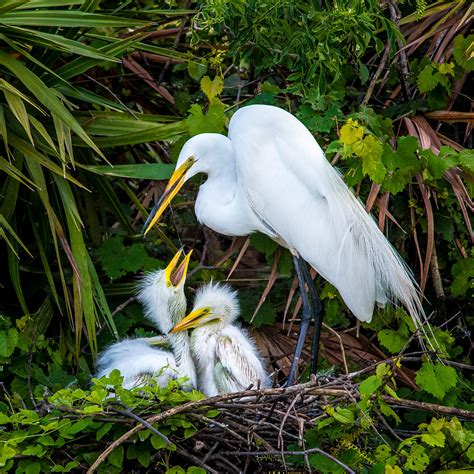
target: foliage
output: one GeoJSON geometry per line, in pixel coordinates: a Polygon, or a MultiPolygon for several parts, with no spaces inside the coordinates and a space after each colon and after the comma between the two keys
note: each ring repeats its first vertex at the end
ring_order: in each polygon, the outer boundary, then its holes
{"type": "MultiPolygon", "coordinates": [[[[472,293],[474,274],[470,215],[473,163],[466,84],[473,65],[468,2],[348,2],[233,0],[206,0],[193,18],[174,1],[10,0],[0,5],[0,192],[0,257],[5,271],[0,275],[0,465],[0,469],[22,472],[72,471],[89,467],[106,445],[130,428],[132,421],[113,413],[115,399],[107,399],[105,384],[110,383],[130,410],[140,415],[160,411],[200,396],[195,392],[182,392],[177,385],[127,392],[119,387],[119,376],[89,384],[94,352],[119,337],[155,334],[133,298],[137,276],[164,265],[179,245],[195,248],[188,285],[226,277],[239,251],[229,251],[231,240],[198,227],[192,211],[196,182],[175,199],[173,212],[144,241],[141,235],[142,217],[163,188],[150,180],[167,180],[182,145],[190,136],[205,132],[223,133],[234,110],[242,104],[264,103],[286,108],[304,122],[363,202],[370,203],[381,227],[413,271],[427,300],[423,303],[431,324],[424,342],[438,348],[438,354],[420,355],[413,324],[402,308],[377,308],[372,321],[359,329],[368,342],[362,363],[347,344],[344,359],[352,373],[362,369],[355,400],[329,403],[305,435],[305,449],[322,448],[358,472],[377,473],[425,472],[460,469],[473,464],[472,424],[455,417],[428,417],[423,411],[392,409],[397,398],[470,410],[470,385],[461,367],[469,362],[472,293]],[[393,363],[364,369],[365,362],[392,357],[393,363]],[[402,371],[411,383],[399,382],[402,371]]],[[[293,278],[291,255],[266,236],[255,234],[233,277],[240,294],[243,318],[269,344],[286,354],[294,344],[278,324],[297,313],[297,297],[290,298],[293,278]]],[[[102,467],[103,472],[156,469],[172,472],[200,472],[191,461],[172,467],[179,456],[146,428],[130,443],[114,450],[102,467]]],[[[343,336],[355,333],[355,323],[335,288],[316,276],[326,322],[343,336]]],[[[155,428],[172,435],[176,446],[200,427],[194,418],[174,417],[155,428]]],[[[320,472],[341,472],[340,468],[322,454],[311,452],[308,462],[320,472]]],[[[304,456],[287,456],[288,466],[305,468],[304,456]]],[[[331,377],[340,370],[323,361],[321,372],[331,377]]],[[[271,360],[280,375],[284,369],[276,356],[271,360]]]]}
{"type": "MultiPolygon", "coordinates": [[[[39,271],[49,288],[48,294],[60,314],[66,315],[75,334],[75,346],[78,351],[83,326],[86,330],[91,349],[96,350],[95,327],[100,316],[113,327],[110,311],[88,248],[89,235],[100,234],[101,209],[93,202],[103,201],[129,233],[133,231],[119,201],[117,193],[106,179],[91,175],[85,171],[97,158],[105,160],[102,149],[163,138],[177,137],[185,129],[180,123],[157,115],[140,114],[119,101],[110,100],[111,90],[105,87],[106,94],[82,87],[83,79],[92,68],[100,66],[110,70],[120,64],[121,58],[134,51],[147,51],[175,58],[181,55],[171,49],[161,48],[145,41],[150,23],[157,15],[152,11],[128,12],[129,17],[99,9],[99,2],[87,1],[72,2],[70,9],[63,9],[61,2],[31,2],[10,2],[0,10],[0,37],[4,45],[0,54],[0,131],[3,141],[0,160],[2,194],[4,198],[0,212],[1,234],[7,244],[8,262],[11,280],[2,282],[13,288],[26,315],[37,301],[35,293],[25,292],[24,279],[39,271]],[[142,28],[133,36],[122,34],[127,27],[142,28]],[[19,255],[29,262],[20,271],[19,255]],[[90,193],[97,189],[95,199],[90,193]],[[38,219],[44,213],[46,218],[38,219]]],[[[120,2],[119,10],[128,2],[120,2]]]]}
{"type": "MultiPolygon", "coordinates": [[[[43,415],[36,410],[23,408],[14,397],[7,397],[6,402],[0,405],[0,424],[3,428],[0,437],[0,467],[5,471],[33,473],[46,472],[73,472],[91,464],[99,455],[106,443],[116,439],[131,428],[127,420],[127,413],[144,416],[149,413],[165,410],[203,397],[198,391],[183,391],[180,386],[184,380],[171,381],[165,389],[149,383],[146,387],[127,390],[122,388],[121,383],[123,379],[116,370],[108,378],[94,379],[90,389],[82,389],[75,385],[70,385],[51,394],[45,393],[41,403],[43,415]],[[125,415],[121,422],[117,422],[117,415],[125,415]],[[67,452],[62,448],[67,444],[67,452]]],[[[167,438],[186,439],[193,436],[198,431],[198,424],[182,415],[174,415],[155,425],[153,430],[146,428],[135,435],[128,446],[118,445],[102,463],[99,472],[122,472],[129,463],[145,468],[165,470],[169,472],[181,472],[179,466],[173,466],[170,456],[178,447],[167,438]]],[[[196,474],[205,471],[195,467],[187,470],[196,474]]],[[[207,410],[206,417],[215,417],[215,411],[207,410]]]]}

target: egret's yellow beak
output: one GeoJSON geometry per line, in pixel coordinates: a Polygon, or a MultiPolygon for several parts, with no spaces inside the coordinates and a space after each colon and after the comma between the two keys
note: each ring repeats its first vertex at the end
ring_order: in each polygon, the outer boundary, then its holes
{"type": "Polygon", "coordinates": [[[211,311],[209,307],[205,307],[194,311],[189,314],[171,329],[170,333],[178,332],[190,329],[195,327],[199,325],[203,319],[208,317],[211,315],[211,311]]]}
{"type": "Polygon", "coordinates": [[[185,176],[187,172],[196,161],[196,160],[192,155],[180,166],[174,171],[169,181],[163,194],[152,210],[144,225],[144,234],[146,235],[159,219],[174,197],[183,185],[185,181],[185,176]]]}
{"type": "Polygon", "coordinates": [[[184,282],[187,272],[191,254],[192,254],[192,250],[187,254],[181,263],[177,266],[179,260],[183,252],[181,248],[175,255],[165,270],[166,280],[167,287],[171,286],[178,287],[184,282]]]}

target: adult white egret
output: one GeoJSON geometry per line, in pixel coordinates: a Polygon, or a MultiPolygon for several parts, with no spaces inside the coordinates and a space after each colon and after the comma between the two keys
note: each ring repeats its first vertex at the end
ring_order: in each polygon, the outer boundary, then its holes
{"type": "MultiPolygon", "coordinates": [[[[110,374],[113,369],[119,369],[124,379],[122,385],[126,388],[141,386],[151,377],[161,386],[166,386],[170,379],[175,379],[179,377],[187,377],[191,386],[196,387],[196,370],[190,353],[189,336],[185,333],[170,334],[165,337],[171,347],[171,351],[155,346],[161,343],[161,337],[128,339],[113,344],[99,356],[97,362],[98,370],[97,377],[110,374]]],[[[191,252],[178,264],[182,251],[180,250],[173,258],[166,269],[153,272],[145,276],[139,287],[138,300],[143,304],[146,315],[163,334],[167,334],[184,316],[186,312],[186,301],[184,293],[184,285],[191,252]]]]}
{"type": "Polygon", "coordinates": [[[231,290],[228,286],[211,283],[198,288],[192,312],[187,316],[172,329],[170,335],[195,328],[191,334],[191,351],[196,364],[199,390],[207,396],[240,391],[247,389],[251,386],[264,388],[270,386],[270,379],[258,354],[256,346],[243,329],[234,324],[239,315],[239,306],[236,292],[231,290]]]}
{"type": "MultiPolygon", "coordinates": [[[[405,264],[358,200],[348,188],[337,171],[327,161],[321,148],[305,126],[289,113],[276,107],[264,105],[251,105],[238,110],[230,120],[228,137],[218,134],[200,134],[189,139],[181,150],[175,170],[170,179],[164,194],[154,208],[145,226],[145,234],[156,223],[172,199],[187,180],[198,173],[206,173],[209,177],[200,187],[195,206],[195,212],[199,221],[218,232],[231,236],[242,236],[257,231],[264,233],[291,251],[298,278],[303,307],[298,341],[293,362],[287,384],[292,384],[311,316],[315,317],[315,336],[313,340],[313,354],[317,354],[317,348],[322,318],[320,302],[304,260],[338,289],[347,306],[360,321],[371,321],[375,303],[400,302],[405,306],[418,328],[423,313],[422,306],[412,278],[405,264]],[[311,291],[306,295],[305,282],[311,291]]],[[[311,368],[316,371],[316,356],[311,368]]]]}

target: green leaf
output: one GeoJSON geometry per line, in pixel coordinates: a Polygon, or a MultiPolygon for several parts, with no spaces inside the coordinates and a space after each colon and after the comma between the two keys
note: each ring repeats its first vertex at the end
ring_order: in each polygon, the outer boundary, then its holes
{"type": "Polygon", "coordinates": [[[355,420],[354,415],[352,411],[348,409],[339,407],[336,407],[335,411],[332,415],[336,420],[344,424],[354,424],[355,420]]]}
{"type": "Polygon", "coordinates": [[[221,76],[216,76],[212,81],[207,75],[201,79],[200,84],[201,88],[208,98],[210,102],[222,92],[224,83],[221,76]]]}
{"type": "Polygon", "coordinates": [[[382,378],[375,375],[372,375],[360,383],[359,387],[359,391],[363,399],[364,398],[368,398],[374,393],[382,386],[383,382],[382,378]]]}
{"type": "Polygon", "coordinates": [[[403,323],[397,331],[389,329],[384,329],[379,331],[377,335],[379,341],[391,354],[395,354],[400,352],[404,348],[407,343],[409,339],[409,335],[407,326],[403,323]]]}
{"type": "Polygon", "coordinates": [[[225,118],[223,105],[219,104],[211,104],[206,115],[203,112],[199,104],[193,104],[190,109],[190,114],[186,121],[189,133],[192,136],[203,133],[220,133],[224,131],[225,118]]]}
{"type": "Polygon", "coordinates": [[[470,257],[466,258],[463,258],[458,262],[454,264],[451,271],[454,278],[453,282],[451,286],[451,294],[456,297],[463,296],[471,296],[474,289],[474,258],[470,257]]]}
{"type": "Polygon", "coordinates": [[[431,394],[440,400],[442,400],[448,391],[455,387],[457,383],[457,375],[455,369],[451,367],[443,365],[440,363],[433,364],[429,362],[425,362],[417,372],[416,381],[420,388],[431,394]]]}
{"type": "Polygon", "coordinates": [[[162,449],[167,447],[167,444],[165,440],[161,437],[155,434],[152,434],[151,438],[150,438],[152,446],[157,450],[162,449]]]}
{"type": "Polygon", "coordinates": [[[422,168],[422,162],[418,158],[417,153],[419,146],[418,140],[414,137],[410,136],[404,136],[397,139],[397,149],[395,152],[389,144],[384,144],[382,161],[387,170],[387,173],[383,182],[383,188],[389,192],[396,194],[404,189],[406,185],[410,183],[412,179],[422,168]]]}
{"type": "Polygon", "coordinates": [[[87,170],[102,175],[127,178],[142,179],[165,180],[170,178],[175,168],[175,164],[155,163],[153,164],[116,165],[112,166],[106,165],[82,165],[80,166],[87,170]]]}
{"type": "Polygon", "coordinates": [[[428,456],[424,447],[416,443],[412,445],[412,446],[407,458],[405,465],[406,468],[411,469],[417,472],[424,472],[430,461],[428,456]]]}
{"type": "Polygon", "coordinates": [[[17,95],[10,92],[4,89],[3,91],[8,104],[10,110],[23,127],[28,137],[32,143],[34,143],[33,138],[31,134],[30,123],[28,118],[28,114],[24,103],[22,99],[17,95]]]}
{"type": "Polygon", "coordinates": [[[377,138],[372,135],[368,135],[362,140],[355,142],[352,146],[353,152],[362,159],[362,166],[363,172],[369,176],[373,181],[380,184],[383,180],[386,174],[386,170],[382,162],[383,145],[377,138]]]}
{"type": "Polygon", "coordinates": [[[13,58],[0,50],[0,64],[2,64],[21,80],[25,87],[27,87],[37,100],[43,104],[52,114],[57,116],[61,120],[72,130],[90,147],[94,150],[101,156],[103,156],[101,152],[94,143],[77,122],[72,115],[58,99],[53,91],[48,88],[38,77],[19,61],[13,58]]]}
{"type": "Polygon", "coordinates": [[[190,77],[195,80],[198,81],[202,78],[207,71],[207,66],[204,64],[192,61],[190,61],[187,66],[187,70],[190,77]]]}
{"type": "Polygon", "coordinates": [[[122,445],[119,445],[109,454],[108,459],[111,464],[116,467],[123,468],[124,449],[122,445]]]}
{"type": "Polygon", "coordinates": [[[0,331],[0,356],[5,357],[10,357],[15,349],[17,345],[19,336],[18,332],[15,328],[11,328],[6,331],[0,331]]]}
{"type": "Polygon", "coordinates": [[[471,149],[464,149],[458,154],[459,163],[464,170],[469,172],[474,175],[474,151],[471,149]]]}
{"type": "Polygon", "coordinates": [[[151,455],[150,451],[140,448],[142,449],[139,449],[137,457],[139,462],[143,467],[147,468],[150,464],[151,459],[151,455]]]}
{"type": "Polygon", "coordinates": [[[426,433],[422,434],[421,438],[423,442],[424,442],[430,446],[434,447],[435,446],[444,447],[446,438],[444,434],[441,432],[434,432],[432,433],[426,433]]]}
{"type": "Polygon", "coordinates": [[[278,244],[272,239],[264,234],[259,232],[257,233],[253,233],[250,237],[250,241],[253,247],[260,252],[264,253],[266,257],[267,261],[268,261],[278,248],[278,244]]]}
{"type": "Polygon", "coordinates": [[[420,73],[417,80],[418,87],[421,93],[425,93],[430,91],[434,89],[439,83],[436,70],[432,64],[427,64],[424,68],[420,73]]]}
{"type": "Polygon", "coordinates": [[[457,63],[463,68],[467,71],[474,71],[474,35],[470,35],[466,37],[459,35],[454,39],[453,45],[454,45],[453,51],[454,57],[457,63]]]}
{"type": "Polygon", "coordinates": [[[345,145],[351,145],[361,140],[364,134],[364,130],[362,126],[360,126],[358,122],[351,119],[349,119],[346,124],[341,127],[340,132],[340,141],[345,145]]]}
{"type": "Polygon", "coordinates": [[[55,26],[63,28],[72,27],[87,27],[92,28],[109,27],[107,28],[118,27],[147,26],[150,22],[134,18],[130,18],[82,12],[77,10],[61,10],[35,11],[33,10],[24,12],[20,11],[7,13],[0,16],[0,24],[8,25],[27,26],[55,26]]]}

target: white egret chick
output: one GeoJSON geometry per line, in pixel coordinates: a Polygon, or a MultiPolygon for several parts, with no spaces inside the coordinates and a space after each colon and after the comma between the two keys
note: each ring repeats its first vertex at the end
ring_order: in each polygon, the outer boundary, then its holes
{"type": "Polygon", "coordinates": [[[198,389],[208,397],[224,393],[237,392],[250,388],[264,388],[270,386],[270,378],[258,353],[255,345],[246,332],[235,324],[239,314],[239,306],[236,292],[227,286],[214,283],[210,283],[198,289],[192,312],[171,329],[171,334],[182,332],[194,328],[191,334],[191,351],[196,364],[198,376],[198,389]]]}
{"type": "Polygon", "coordinates": [[[311,318],[315,319],[312,372],[316,372],[316,357],[322,318],[322,307],[307,267],[306,262],[337,288],[348,307],[359,320],[370,322],[376,302],[383,305],[389,301],[403,303],[417,326],[421,327],[423,309],[411,275],[403,261],[359,201],[346,185],[338,172],[330,165],[321,148],[306,127],[293,115],[277,107],[265,105],[251,105],[239,109],[231,118],[227,137],[219,134],[205,133],[194,136],[185,143],[164,194],[154,208],[145,225],[145,234],[155,224],[184,183],[198,173],[207,173],[207,180],[200,186],[195,205],[195,212],[199,221],[217,232],[230,236],[241,236],[260,231],[291,251],[297,275],[302,302],[300,333],[287,384],[292,384],[295,378],[297,364],[311,318]]]}
{"type": "MultiPolygon", "coordinates": [[[[144,385],[151,376],[159,386],[166,386],[170,380],[186,376],[191,386],[196,387],[196,372],[190,351],[189,338],[186,332],[178,334],[170,334],[164,337],[171,347],[171,351],[157,347],[162,341],[160,337],[150,338],[126,339],[112,345],[99,355],[97,363],[98,369],[97,377],[110,374],[113,369],[119,369],[124,378],[123,385],[126,389],[144,385]]],[[[186,312],[186,301],[184,293],[184,285],[191,252],[178,264],[182,251],[180,250],[174,257],[165,270],[158,270],[145,276],[139,286],[138,300],[143,304],[146,316],[151,320],[162,333],[167,334],[184,316],[186,312]]]]}

